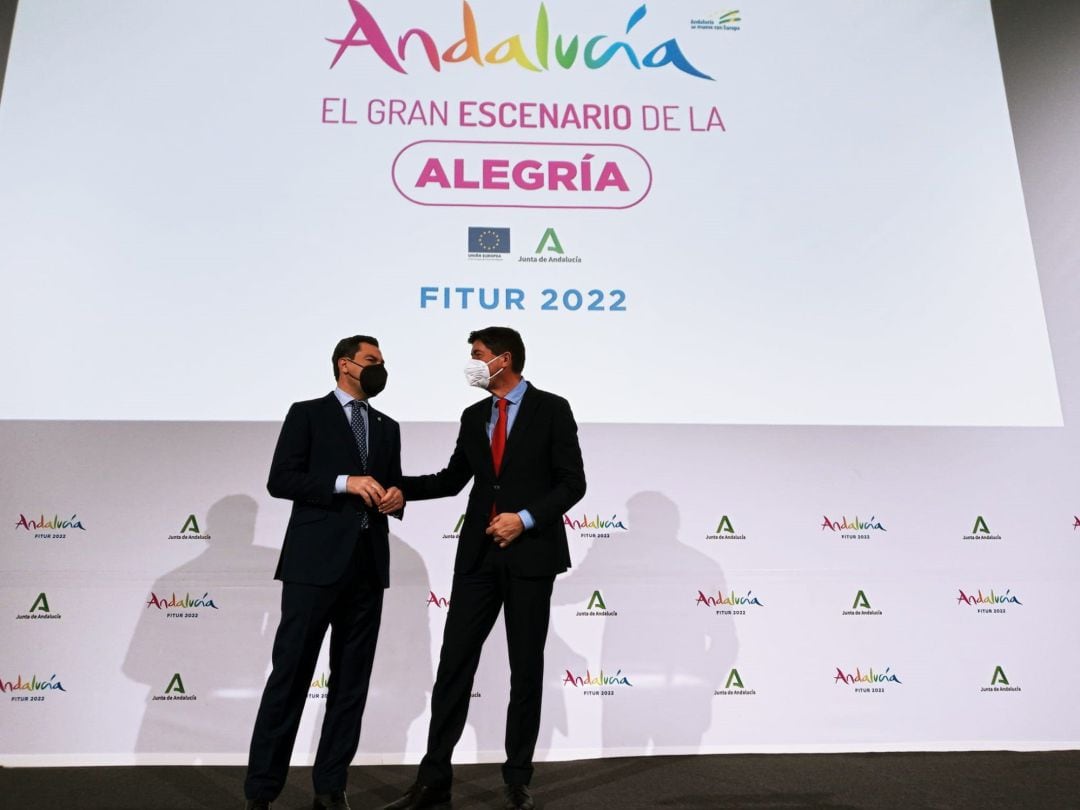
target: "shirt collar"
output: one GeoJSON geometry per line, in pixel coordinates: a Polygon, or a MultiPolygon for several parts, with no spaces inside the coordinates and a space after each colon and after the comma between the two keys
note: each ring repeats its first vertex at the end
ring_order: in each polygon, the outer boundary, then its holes
{"type": "Polygon", "coordinates": [[[336,387],[333,392],[342,407],[348,406],[354,401],[354,397],[350,394],[346,392],[339,387],[336,387]]]}
{"type": "MultiPolygon", "coordinates": [[[[526,390],[528,385],[524,377],[504,398],[514,405],[518,405],[520,402],[526,390]]],[[[499,397],[493,397],[493,403],[497,402],[499,397]]]]}

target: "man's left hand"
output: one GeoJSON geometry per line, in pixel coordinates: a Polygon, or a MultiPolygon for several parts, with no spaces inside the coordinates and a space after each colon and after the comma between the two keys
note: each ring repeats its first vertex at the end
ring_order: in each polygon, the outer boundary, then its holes
{"type": "Polygon", "coordinates": [[[515,513],[500,513],[492,519],[486,531],[501,548],[505,548],[519,536],[524,530],[524,526],[520,517],[515,513]]]}
{"type": "Polygon", "coordinates": [[[385,514],[393,514],[398,512],[404,505],[404,495],[398,487],[392,486],[386,489],[385,493],[377,505],[380,513],[385,514]]]}

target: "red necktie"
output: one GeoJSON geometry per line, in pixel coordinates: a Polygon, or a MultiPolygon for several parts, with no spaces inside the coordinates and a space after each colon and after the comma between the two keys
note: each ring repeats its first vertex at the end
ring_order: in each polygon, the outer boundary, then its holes
{"type": "Polygon", "coordinates": [[[495,474],[499,475],[503,458],[507,437],[507,414],[508,400],[500,398],[497,402],[499,412],[491,440],[491,448],[495,474]]]}

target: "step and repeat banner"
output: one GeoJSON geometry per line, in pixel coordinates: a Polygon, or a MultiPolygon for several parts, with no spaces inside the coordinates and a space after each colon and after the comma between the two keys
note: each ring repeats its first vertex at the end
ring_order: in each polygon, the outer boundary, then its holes
{"type": "MultiPolygon", "coordinates": [[[[288,403],[329,391],[333,343],[357,331],[379,337],[391,378],[377,405],[401,422],[405,472],[435,472],[450,458],[461,408],[478,398],[462,381],[469,330],[504,323],[524,333],[529,380],[568,398],[580,423],[589,494],[564,517],[575,566],[556,581],[539,759],[705,752],[1077,747],[1080,718],[1068,673],[1080,666],[1071,592],[1080,560],[1079,438],[1064,425],[1058,386],[1080,375],[1080,357],[1067,340],[1051,348],[1042,301],[1077,294],[1072,276],[1036,272],[989,2],[743,2],[736,8],[686,2],[253,2],[168,4],[20,1],[0,111],[0,264],[6,297],[0,374],[11,382],[0,401],[0,764],[242,763],[269,662],[280,586],[271,579],[290,507],[264,491],[270,455],[288,403]]],[[[415,762],[421,757],[464,497],[409,505],[391,532],[391,579],[358,762],[415,762]]],[[[509,671],[500,625],[486,644],[459,760],[500,761],[509,671]]],[[[331,673],[325,653],[313,677],[294,761],[311,762],[331,673]]]]}

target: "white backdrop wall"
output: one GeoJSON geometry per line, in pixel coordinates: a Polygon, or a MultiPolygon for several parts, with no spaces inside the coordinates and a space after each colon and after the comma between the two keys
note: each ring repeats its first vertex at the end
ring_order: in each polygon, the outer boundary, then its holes
{"type": "MultiPolygon", "coordinates": [[[[540,755],[542,759],[682,752],[1075,748],[1080,740],[1080,717],[1068,675],[1080,664],[1072,592],[1080,562],[1079,434],[1080,336],[1074,313],[1080,290],[1075,212],[1080,211],[1080,172],[1069,133],[1080,127],[1080,108],[1062,77],[1075,74],[1074,26],[1038,26],[1018,14],[1003,61],[1065,427],[1042,428],[826,427],[583,423],[581,432],[590,489],[568,520],[619,525],[570,531],[574,568],[556,582],[540,755]],[[831,531],[824,519],[873,524],[867,531],[831,531]],[[898,679],[854,684],[837,677],[870,672],[898,679]],[[578,685],[602,673],[628,683],[578,685]]],[[[0,570],[0,765],[124,763],[241,763],[267,667],[279,591],[271,577],[289,506],[266,496],[264,483],[277,422],[174,422],[6,420],[0,423],[0,515],[4,516],[0,570]],[[58,518],[62,528],[33,527],[58,518]]],[[[392,537],[392,580],[358,762],[415,762],[422,753],[429,695],[445,609],[460,501],[412,504],[392,537]]],[[[485,650],[460,760],[500,760],[506,689],[505,647],[497,628],[485,650]]],[[[408,472],[430,472],[447,459],[456,430],[449,406],[445,422],[404,422],[404,465],[408,472]]],[[[320,717],[325,665],[319,666],[298,740],[296,762],[311,761],[320,717]]],[[[677,378],[641,392],[657,413],[696,393],[677,378]]],[[[565,395],[603,380],[560,357],[565,395]]],[[[340,334],[365,329],[363,315],[330,316],[340,334]]],[[[294,398],[319,395],[318,386],[301,390],[279,374],[274,385],[294,398]]],[[[963,380],[972,400],[986,395],[981,371],[963,380]]],[[[394,413],[394,384],[411,371],[398,363],[383,402],[394,413]]],[[[463,351],[465,337],[449,329],[437,338],[463,351]]],[[[154,388],[184,385],[182,376],[146,380],[154,388]]],[[[59,383],[48,396],[80,398],[59,383]]],[[[544,357],[544,341],[531,341],[532,357],[544,357]]],[[[534,382],[548,385],[539,362],[534,382]]],[[[325,366],[324,350],[309,362],[325,366]]]]}

